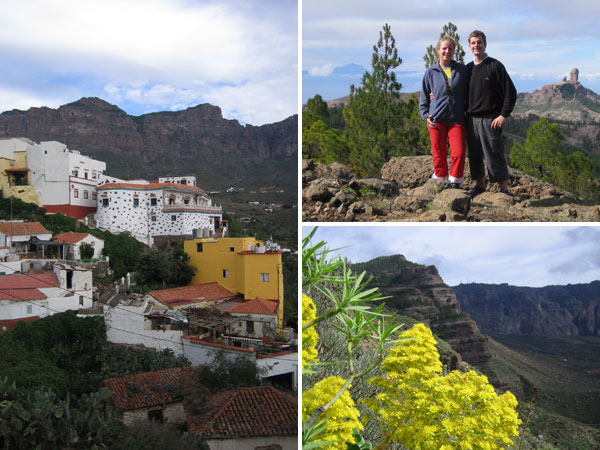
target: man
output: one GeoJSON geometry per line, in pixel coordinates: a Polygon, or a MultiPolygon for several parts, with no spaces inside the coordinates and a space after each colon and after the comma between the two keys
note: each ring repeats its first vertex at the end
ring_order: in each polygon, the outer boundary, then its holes
{"type": "Polygon", "coordinates": [[[484,160],[491,181],[500,183],[500,192],[508,194],[508,168],[504,151],[504,144],[502,134],[502,128],[506,119],[510,116],[516,102],[517,94],[513,83],[505,68],[500,61],[490,57],[485,52],[487,44],[485,33],[475,30],[469,34],[469,47],[474,55],[474,61],[467,65],[467,69],[470,74],[467,114],[467,141],[471,176],[476,183],[470,197],[474,197],[485,191],[485,173],[484,160]]]}

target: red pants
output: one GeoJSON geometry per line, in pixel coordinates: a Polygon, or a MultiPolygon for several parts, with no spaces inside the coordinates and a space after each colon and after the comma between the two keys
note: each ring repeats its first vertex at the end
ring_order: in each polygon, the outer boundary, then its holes
{"type": "Polygon", "coordinates": [[[437,128],[428,128],[430,136],[433,160],[434,173],[437,178],[445,178],[450,175],[450,181],[460,183],[464,181],[463,177],[466,151],[466,141],[465,126],[460,124],[452,124],[436,122],[437,128]],[[448,171],[447,154],[448,156],[447,145],[449,143],[451,151],[451,160],[450,173],[448,171]]]}

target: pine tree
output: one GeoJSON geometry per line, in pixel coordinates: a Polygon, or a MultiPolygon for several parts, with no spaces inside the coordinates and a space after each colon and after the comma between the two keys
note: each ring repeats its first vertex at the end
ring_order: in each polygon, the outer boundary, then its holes
{"type": "Polygon", "coordinates": [[[327,104],[318,93],[313,97],[307,100],[306,110],[302,113],[302,126],[303,130],[308,129],[317,121],[322,120],[325,124],[329,118],[329,110],[327,104]]]}
{"type": "Polygon", "coordinates": [[[399,104],[399,94],[401,87],[393,70],[402,63],[395,45],[395,40],[391,33],[390,25],[385,24],[380,34],[377,44],[373,46],[372,65],[372,71],[364,74],[362,80],[362,85],[356,88],[353,84],[350,88],[350,105],[344,109],[344,117],[346,121],[346,136],[351,152],[350,158],[352,167],[361,175],[376,174],[384,163],[399,152],[402,135],[401,131],[402,121],[401,108],[399,104]]]}
{"type": "MultiPolygon", "coordinates": [[[[457,26],[450,22],[448,24],[443,26],[442,31],[440,35],[440,39],[447,35],[451,37],[455,40],[456,44],[455,55],[454,59],[459,62],[464,63],[465,52],[459,41],[460,37],[457,33],[457,26]]],[[[428,46],[426,50],[427,52],[423,58],[425,62],[425,67],[428,67],[435,63],[438,59],[438,56],[436,48],[437,44],[428,46]]]]}

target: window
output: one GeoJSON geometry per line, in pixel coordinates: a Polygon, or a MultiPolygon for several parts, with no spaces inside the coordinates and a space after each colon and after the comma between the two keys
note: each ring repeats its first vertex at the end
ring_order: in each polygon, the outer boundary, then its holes
{"type": "Polygon", "coordinates": [[[235,251],[235,247],[234,246],[230,246],[229,249],[230,252],[234,252],[235,251]]]}
{"type": "Polygon", "coordinates": [[[168,199],[168,204],[170,205],[174,205],[175,203],[175,199],[172,197],[168,199]]]}
{"type": "Polygon", "coordinates": [[[135,207],[139,207],[139,198],[134,198],[133,201],[133,206],[135,207]]]}
{"type": "Polygon", "coordinates": [[[157,206],[157,199],[155,198],[151,198],[150,202],[151,206],[157,206]]]}
{"type": "Polygon", "coordinates": [[[79,295],[79,302],[80,306],[83,306],[84,304],[84,299],[83,295],[79,295]]]}
{"type": "Polygon", "coordinates": [[[108,198],[104,198],[103,200],[102,198],[102,206],[104,207],[108,207],[109,205],[109,200],[108,198]]]}
{"type": "Polygon", "coordinates": [[[92,193],[92,199],[95,200],[97,199],[97,195],[95,191],[93,192],[92,193]]]}
{"type": "Polygon", "coordinates": [[[203,252],[203,243],[197,243],[197,251],[198,253],[203,252]]]}
{"type": "Polygon", "coordinates": [[[223,269],[222,272],[223,278],[229,278],[229,269],[223,269]]]}
{"type": "Polygon", "coordinates": [[[79,191],[76,187],[74,190],[74,198],[78,198],[79,196],[79,191]]]}
{"type": "Polygon", "coordinates": [[[158,409],[154,410],[149,410],[148,413],[148,420],[151,422],[157,422],[162,423],[163,421],[163,413],[162,409],[158,409]]]}
{"type": "Polygon", "coordinates": [[[246,332],[249,333],[254,333],[254,322],[252,321],[246,321],[246,332]]]}
{"type": "Polygon", "coordinates": [[[26,313],[28,314],[32,314],[33,311],[32,306],[33,305],[27,305],[26,308],[26,313]]]}
{"type": "Polygon", "coordinates": [[[190,203],[189,199],[184,199],[184,204],[187,205],[190,203]]]}
{"type": "Polygon", "coordinates": [[[171,221],[175,221],[177,220],[177,216],[176,215],[172,215],[171,217],[171,221]]]}
{"type": "Polygon", "coordinates": [[[88,190],[84,190],[83,193],[84,191],[84,199],[88,199],[88,190]]]}
{"type": "Polygon", "coordinates": [[[260,281],[263,282],[269,282],[269,273],[260,273],[260,281]]]}
{"type": "Polygon", "coordinates": [[[156,222],[157,218],[156,219],[156,215],[151,215],[151,220],[152,222],[156,222]]]}
{"type": "Polygon", "coordinates": [[[84,178],[87,179],[88,179],[88,173],[86,170],[84,173],[84,178]]]}

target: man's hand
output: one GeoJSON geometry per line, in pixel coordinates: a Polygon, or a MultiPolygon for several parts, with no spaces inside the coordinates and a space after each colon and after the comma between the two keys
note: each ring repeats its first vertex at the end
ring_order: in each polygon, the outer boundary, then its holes
{"type": "Polygon", "coordinates": [[[431,120],[432,116],[433,115],[429,115],[426,120],[427,126],[431,128],[436,129],[437,128],[437,124],[431,120]]]}
{"type": "Polygon", "coordinates": [[[501,115],[500,115],[491,122],[491,128],[494,129],[502,129],[505,119],[506,118],[501,115]]]}

